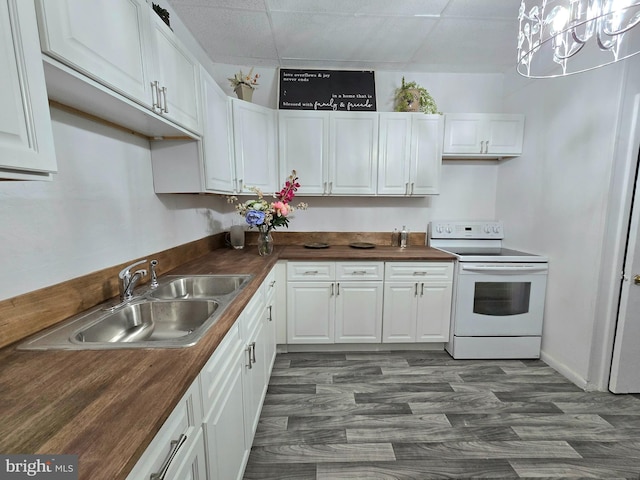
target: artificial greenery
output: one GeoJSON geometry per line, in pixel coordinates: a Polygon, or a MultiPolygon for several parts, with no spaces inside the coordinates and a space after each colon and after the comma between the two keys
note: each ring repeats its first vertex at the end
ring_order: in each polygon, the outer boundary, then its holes
{"type": "Polygon", "coordinates": [[[406,112],[411,111],[410,106],[415,99],[412,90],[417,91],[419,96],[419,111],[426,114],[442,114],[438,109],[436,103],[433,98],[426,89],[422,87],[415,82],[406,82],[403,75],[401,87],[396,89],[394,98],[396,103],[395,111],[400,112],[406,112]]]}

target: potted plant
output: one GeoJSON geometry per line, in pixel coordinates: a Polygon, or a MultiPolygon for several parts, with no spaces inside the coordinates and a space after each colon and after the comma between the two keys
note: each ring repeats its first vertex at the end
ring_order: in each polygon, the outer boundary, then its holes
{"type": "Polygon", "coordinates": [[[257,81],[259,77],[259,74],[253,74],[253,66],[247,75],[243,74],[242,70],[235,74],[234,77],[228,79],[238,98],[251,102],[253,92],[258,85],[257,81]]]}
{"type": "Polygon", "coordinates": [[[438,110],[437,106],[433,98],[426,89],[422,87],[415,82],[406,82],[403,75],[401,87],[397,88],[395,92],[395,111],[400,112],[422,112],[426,114],[442,114],[438,110]]]}

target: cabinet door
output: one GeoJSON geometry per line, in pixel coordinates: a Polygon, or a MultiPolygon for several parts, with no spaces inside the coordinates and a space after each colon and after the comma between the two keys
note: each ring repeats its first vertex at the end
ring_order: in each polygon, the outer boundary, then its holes
{"type": "Polygon", "coordinates": [[[412,118],[411,114],[393,113],[379,113],[379,154],[377,191],[378,195],[407,195],[409,191],[411,140],[411,130],[412,118]]]}
{"type": "Polygon", "coordinates": [[[152,17],[153,36],[155,55],[155,74],[151,80],[158,82],[160,100],[159,101],[163,108],[162,115],[197,133],[201,133],[201,124],[198,105],[199,99],[199,63],[179,41],[175,35],[169,28],[155,13],[152,17]]]}
{"type": "Polygon", "coordinates": [[[243,193],[252,193],[247,187],[256,187],[268,194],[280,189],[277,176],[278,171],[275,153],[274,110],[237,99],[232,99],[233,117],[234,151],[237,179],[243,193]]]}
{"type": "Polygon", "coordinates": [[[304,186],[298,195],[321,194],[327,193],[327,179],[329,136],[329,112],[283,110],[278,112],[279,127],[278,132],[279,139],[280,177],[285,178],[295,169],[300,178],[304,180],[304,186]]]}
{"type": "Polygon", "coordinates": [[[336,284],[336,293],[335,300],[336,306],[335,329],[335,343],[380,343],[382,334],[383,282],[341,282],[336,284]]]}
{"type": "Polygon", "coordinates": [[[448,283],[421,283],[419,289],[417,316],[417,342],[445,342],[449,340],[450,318],[451,312],[452,290],[452,285],[449,281],[448,283]]]}
{"type": "Polygon", "coordinates": [[[0,0],[0,109],[2,113],[0,117],[0,178],[46,180],[50,179],[49,173],[57,170],[51,122],[39,43],[35,13],[33,3],[22,0],[0,0]]]}
{"type": "Polygon", "coordinates": [[[40,25],[42,51],[114,90],[148,107],[151,107],[151,82],[149,60],[153,55],[150,40],[150,7],[145,0],[60,0],[53,2],[46,0],[37,0],[40,25]]]}
{"type": "Polygon", "coordinates": [[[288,282],[287,293],[287,331],[288,343],[297,344],[325,344],[334,342],[334,325],[335,305],[333,299],[335,292],[335,285],[331,282],[288,282]]]}
{"type": "Polygon", "coordinates": [[[384,301],[382,339],[383,343],[416,342],[417,291],[417,287],[418,283],[412,282],[386,282],[384,289],[384,301]]]}
{"type": "Polygon", "coordinates": [[[243,385],[243,375],[245,358],[240,350],[241,356],[235,356],[235,360],[231,365],[230,371],[226,373],[227,379],[220,387],[216,404],[209,417],[205,418],[204,426],[208,456],[209,480],[222,480],[241,479],[244,468],[249,454],[250,446],[245,444],[245,437],[243,385]]]}
{"type": "Polygon", "coordinates": [[[265,355],[264,346],[265,342],[264,337],[265,330],[262,322],[259,321],[247,345],[243,383],[244,391],[245,437],[247,445],[251,445],[258,423],[260,415],[262,402],[266,390],[265,375],[265,355]]]}
{"type": "Polygon", "coordinates": [[[443,153],[460,154],[483,154],[482,147],[485,145],[480,143],[484,141],[483,119],[484,115],[480,114],[447,114],[445,117],[444,138],[443,153]]]}
{"type": "Polygon", "coordinates": [[[207,480],[205,453],[204,443],[202,430],[198,429],[193,440],[188,450],[183,455],[178,463],[174,472],[168,471],[165,478],[168,480],[207,480]]]}
{"type": "Polygon", "coordinates": [[[486,139],[488,143],[487,149],[489,154],[519,155],[522,153],[524,129],[524,115],[491,115],[487,120],[486,130],[487,128],[486,139]]]}
{"type": "Polygon", "coordinates": [[[329,175],[329,194],[340,195],[372,195],[376,193],[377,179],[377,173],[378,117],[377,113],[349,112],[330,112],[330,152],[329,175]]]}
{"type": "Polygon", "coordinates": [[[203,100],[203,116],[204,174],[205,188],[209,191],[221,193],[236,193],[235,170],[232,153],[232,143],[230,117],[230,105],[229,98],[220,88],[209,74],[202,68],[200,68],[203,100]]]}
{"type": "Polygon", "coordinates": [[[442,158],[442,118],[438,115],[421,115],[413,117],[411,132],[411,165],[409,195],[430,195],[439,193],[442,158]]]}

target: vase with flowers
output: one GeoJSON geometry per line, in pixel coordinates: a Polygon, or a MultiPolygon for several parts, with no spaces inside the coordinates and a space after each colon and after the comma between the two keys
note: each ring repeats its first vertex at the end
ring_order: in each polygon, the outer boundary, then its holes
{"type": "Polygon", "coordinates": [[[241,70],[232,77],[228,79],[238,98],[246,101],[251,102],[253,92],[259,84],[257,82],[260,74],[253,74],[253,66],[246,76],[241,70]]]}
{"type": "MultiPolygon", "coordinates": [[[[244,217],[247,224],[258,229],[258,251],[261,256],[270,255],[274,246],[271,231],[279,227],[288,227],[290,215],[294,210],[306,210],[309,206],[303,202],[298,203],[295,207],[291,204],[300,185],[296,172],[294,169],[285,182],[283,187],[280,191],[273,194],[274,201],[267,200],[261,190],[255,187],[248,188],[255,193],[257,198],[238,203],[234,206],[239,214],[244,217]]],[[[227,201],[232,204],[238,201],[237,196],[228,196],[227,201]]]]}

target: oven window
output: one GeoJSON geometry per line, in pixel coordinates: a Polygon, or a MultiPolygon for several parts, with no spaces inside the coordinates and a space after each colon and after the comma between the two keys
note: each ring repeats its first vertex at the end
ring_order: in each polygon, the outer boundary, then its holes
{"type": "Polygon", "coordinates": [[[529,305],[531,286],[531,282],[475,282],[475,289],[473,312],[478,314],[494,316],[506,316],[523,314],[529,312],[529,305]]]}

